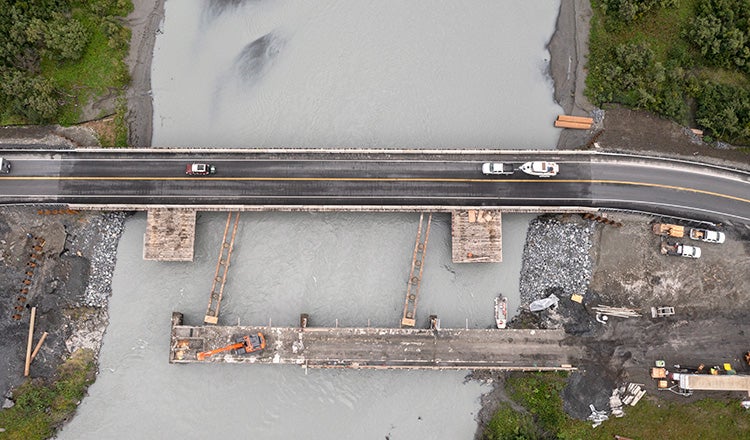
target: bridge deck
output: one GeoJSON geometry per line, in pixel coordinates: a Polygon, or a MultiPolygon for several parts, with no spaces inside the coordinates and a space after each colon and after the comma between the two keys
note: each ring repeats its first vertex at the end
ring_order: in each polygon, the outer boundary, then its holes
{"type": "Polygon", "coordinates": [[[368,368],[477,369],[517,370],[557,370],[572,369],[582,355],[582,349],[565,343],[565,333],[561,330],[487,330],[443,329],[439,330],[384,328],[297,328],[240,326],[183,326],[181,314],[177,313],[173,319],[170,363],[216,362],[276,364],[295,364],[309,367],[368,368]],[[239,355],[232,352],[221,353],[202,361],[196,360],[196,353],[230,345],[246,335],[262,332],[267,339],[267,348],[260,354],[239,355]]]}

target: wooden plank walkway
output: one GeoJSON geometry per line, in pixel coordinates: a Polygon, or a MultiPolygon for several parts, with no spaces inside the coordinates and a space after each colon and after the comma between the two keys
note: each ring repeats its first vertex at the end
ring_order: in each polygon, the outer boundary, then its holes
{"type": "Polygon", "coordinates": [[[452,262],[457,263],[488,262],[502,262],[502,222],[501,211],[493,210],[467,210],[465,211],[452,211],[451,225],[452,233],[452,262]]]}
{"type": "Polygon", "coordinates": [[[407,289],[401,324],[403,326],[414,327],[416,322],[416,309],[424,266],[427,245],[431,226],[432,214],[428,214],[426,228],[424,225],[424,212],[420,216],[420,221],[416,236],[410,272],[407,284],[407,289]]]}
{"type": "Polygon", "coordinates": [[[144,242],[143,259],[159,261],[192,261],[194,253],[195,225],[196,221],[196,210],[190,209],[158,208],[152,208],[147,211],[147,224],[144,242]]]}
{"type": "Polygon", "coordinates": [[[306,328],[242,326],[182,326],[182,314],[174,313],[172,321],[170,363],[235,363],[290,364],[319,368],[381,368],[531,370],[573,370],[584,354],[582,348],[568,343],[563,330],[429,329],[396,328],[306,328]],[[215,355],[203,361],[197,361],[197,352],[215,349],[235,342],[244,335],[264,333],[268,346],[263,352],[244,355],[227,352],[215,355]]]}
{"type": "Polygon", "coordinates": [[[220,251],[218,258],[214,277],[212,283],[210,295],[204,320],[205,324],[217,324],[220,308],[229,268],[234,244],[239,222],[240,212],[233,213],[229,212],[227,218],[220,251]],[[229,235],[229,230],[234,215],[231,237],[229,235]]]}

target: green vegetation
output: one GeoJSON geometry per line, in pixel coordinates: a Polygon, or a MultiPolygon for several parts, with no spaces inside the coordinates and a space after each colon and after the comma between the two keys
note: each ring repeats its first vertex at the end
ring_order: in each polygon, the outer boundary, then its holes
{"type": "Polygon", "coordinates": [[[484,434],[485,440],[522,440],[555,439],[569,420],[563,409],[561,394],[566,382],[566,373],[513,373],[506,380],[506,391],[510,398],[524,409],[523,413],[515,411],[506,403],[502,404],[486,428],[484,434]]]}
{"type": "Polygon", "coordinates": [[[516,411],[507,403],[503,403],[485,429],[484,438],[488,440],[541,440],[552,439],[575,440],[611,440],[615,434],[631,438],[656,438],[664,440],[681,440],[687,438],[745,438],[750,429],[750,415],[741,408],[738,401],[725,402],[707,399],[691,404],[663,402],[655,403],[647,398],[641,400],[636,407],[625,407],[626,415],[622,418],[612,418],[593,430],[589,422],[570,419],[563,411],[561,392],[565,385],[565,376],[557,373],[535,373],[531,374],[513,374],[506,380],[506,390],[513,401],[523,408],[523,412],[516,411]]]}
{"type": "Polygon", "coordinates": [[[489,423],[485,431],[485,440],[494,440],[515,439],[520,440],[537,438],[537,429],[531,416],[527,414],[518,412],[514,410],[506,403],[501,403],[497,411],[489,423]]]}
{"type": "Polygon", "coordinates": [[[56,122],[65,125],[79,122],[81,117],[80,109],[92,98],[111,94],[120,95],[129,82],[129,75],[124,60],[128,50],[130,32],[120,22],[133,8],[131,0],[40,0],[28,1],[0,0],[0,123],[4,124],[56,122]]]}
{"type": "Polygon", "coordinates": [[[95,367],[93,351],[83,349],[77,351],[66,361],[59,368],[55,379],[49,383],[42,379],[36,379],[30,380],[16,389],[13,394],[15,405],[11,408],[0,411],[0,427],[4,428],[6,432],[0,433],[0,439],[25,440],[45,439],[51,437],[56,429],[75,412],[78,404],[83,397],[89,385],[94,381],[95,367]]]}
{"type": "Polygon", "coordinates": [[[595,12],[591,21],[589,67],[586,95],[598,106],[614,101],[630,107],[651,111],[686,125],[696,124],[705,129],[710,137],[738,144],[750,144],[750,2],[746,0],[595,0],[591,2],[595,12]]]}

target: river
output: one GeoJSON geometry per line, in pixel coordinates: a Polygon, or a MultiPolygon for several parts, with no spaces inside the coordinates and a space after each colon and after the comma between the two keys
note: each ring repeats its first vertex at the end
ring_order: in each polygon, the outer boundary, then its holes
{"type": "MultiPolygon", "coordinates": [[[[167,1],[165,19],[153,54],[154,146],[269,147],[552,148],[559,134],[551,122],[560,110],[552,100],[552,86],[545,73],[548,57],[545,46],[552,33],[560,2],[479,2],[468,8],[454,2],[284,1],[167,1]]],[[[465,371],[306,371],[293,366],[213,365],[168,365],[170,312],[183,311],[188,324],[198,324],[205,311],[226,215],[221,213],[199,213],[194,263],[156,263],[142,260],[145,213],[130,217],[119,246],[110,307],[110,322],[100,354],[100,373],[72,422],[58,435],[62,439],[197,438],[328,439],[467,439],[473,436],[480,394],[490,388],[475,382],[464,383],[465,371]]],[[[312,326],[398,326],[419,214],[243,213],[219,323],[296,325],[300,313],[309,313],[312,326]]],[[[418,324],[424,325],[429,314],[439,314],[443,327],[492,327],[494,297],[501,292],[509,296],[511,313],[517,308],[520,259],[530,214],[503,216],[503,264],[452,264],[449,214],[439,214],[433,219],[418,310],[418,324]]]]}

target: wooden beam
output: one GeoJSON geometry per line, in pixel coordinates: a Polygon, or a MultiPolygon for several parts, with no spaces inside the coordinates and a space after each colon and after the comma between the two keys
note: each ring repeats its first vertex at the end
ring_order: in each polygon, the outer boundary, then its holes
{"type": "Polygon", "coordinates": [[[29,374],[30,366],[32,349],[33,335],[35,320],[36,307],[32,307],[31,311],[30,320],[30,324],[28,337],[26,358],[25,363],[24,376],[28,378],[29,374]]]}
{"type": "Polygon", "coordinates": [[[593,124],[593,118],[588,117],[584,117],[565,115],[559,115],[558,118],[559,121],[572,122],[588,124],[593,124]]]}
{"type": "Polygon", "coordinates": [[[33,361],[40,349],[43,343],[48,335],[48,332],[44,332],[40,339],[37,343],[31,355],[30,362],[28,363],[33,362],[33,361]]]}

